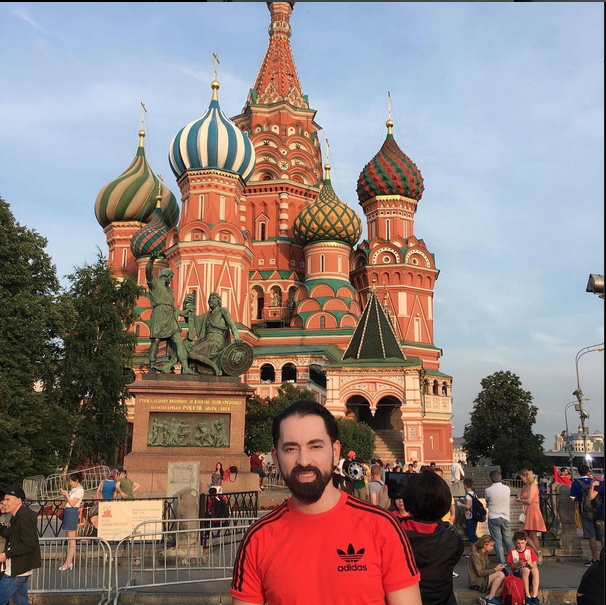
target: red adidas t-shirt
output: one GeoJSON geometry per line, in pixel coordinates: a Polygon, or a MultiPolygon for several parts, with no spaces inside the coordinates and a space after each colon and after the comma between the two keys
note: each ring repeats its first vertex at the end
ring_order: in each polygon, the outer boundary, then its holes
{"type": "Polygon", "coordinates": [[[526,549],[522,552],[518,551],[515,547],[510,550],[507,556],[507,563],[511,565],[521,560],[528,563],[537,562],[538,558],[534,549],[530,547],[526,547],[526,549]]]}
{"type": "Polygon", "coordinates": [[[241,544],[234,567],[231,596],[246,602],[273,605],[304,605],[324,603],[334,605],[385,605],[385,592],[396,591],[419,582],[420,578],[410,544],[399,523],[391,514],[343,492],[337,505],[327,512],[316,514],[306,514],[295,509],[289,500],[251,526],[241,544]]]}

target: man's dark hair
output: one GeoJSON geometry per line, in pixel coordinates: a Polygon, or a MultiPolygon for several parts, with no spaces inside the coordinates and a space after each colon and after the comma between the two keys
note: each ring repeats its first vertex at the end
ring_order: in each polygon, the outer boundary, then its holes
{"type": "Polygon", "coordinates": [[[581,476],[584,476],[588,474],[589,470],[590,470],[588,465],[583,464],[578,467],[578,471],[581,476]]]}
{"type": "Polygon", "coordinates": [[[522,530],[519,530],[514,533],[513,538],[514,542],[516,540],[528,540],[528,535],[526,531],[522,530]]]}
{"type": "Polygon", "coordinates": [[[465,478],[463,482],[464,487],[467,487],[471,489],[473,486],[473,479],[469,478],[465,478]]]}
{"type": "Polygon", "coordinates": [[[423,521],[436,521],[441,519],[450,509],[452,499],[450,489],[445,480],[433,471],[429,470],[410,476],[403,489],[402,496],[407,511],[416,519],[423,521]]]}
{"type": "Polygon", "coordinates": [[[312,415],[320,416],[323,420],[332,444],[339,439],[339,433],[338,426],[334,417],[324,406],[312,401],[301,400],[292,404],[281,412],[273,421],[272,430],[273,445],[277,448],[280,435],[280,427],[283,420],[294,415],[301,417],[312,415]]]}
{"type": "Polygon", "coordinates": [[[500,482],[502,478],[502,476],[500,472],[496,470],[494,470],[489,475],[492,482],[495,483],[500,482]]]}

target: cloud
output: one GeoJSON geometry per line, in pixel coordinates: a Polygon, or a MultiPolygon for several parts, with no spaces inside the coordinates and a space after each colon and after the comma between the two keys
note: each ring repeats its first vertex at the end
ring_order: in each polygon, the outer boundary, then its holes
{"type": "Polygon", "coordinates": [[[30,24],[32,27],[34,29],[41,32],[45,32],[44,28],[36,22],[27,10],[23,7],[18,7],[10,11],[14,16],[30,24]]]}
{"type": "Polygon", "coordinates": [[[530,335],[532,340],[550,347],[555,346],[559,347],[562,346],[569,346],[570,344],[567,340],[548,334],[544,334],[533,332],[532,331],[530,335]]]}

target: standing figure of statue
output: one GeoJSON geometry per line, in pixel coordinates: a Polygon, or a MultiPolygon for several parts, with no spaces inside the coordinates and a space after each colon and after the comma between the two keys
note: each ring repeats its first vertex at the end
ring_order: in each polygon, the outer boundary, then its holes
{"type": "Polygon", "coordinates": [[[222,370],[215,362],[221,353],[230,343],[232,333],[236,345],[243,345],[236,325],[231,316],[229,310],[221,305],[221,298],[218,293],[211,293],[208,299],[209,311],[195,317],[195,324],[198,339],[194,341],[187,341],[186,346],[189,359],[210,367],[216,375],[222,375],[222,370]]]}
{"type": "Polygon", "coordinates": [[[150,325],[150,334],[151,344],[149,356],[150,368],[150,373],[164,372],[168,374],[177,361],[181,362],[182,374],[190,374],[193,372],[188,368],[187,353],[184,345],[178,320],[180,311],[175,308],[173,291],[169,286],[174,275],[173,271],[167,268],[162,269],[156,279],[153,274],[153,264],[156,257],[152,256],[148,261],[146,267],[146,277],[152,310],[150,325]],[[168,364],[160,368],[156,364],[159,345],[161,340],[165,340],[176,349],[176,355],[169,355],[170,360],[168,364]]]}

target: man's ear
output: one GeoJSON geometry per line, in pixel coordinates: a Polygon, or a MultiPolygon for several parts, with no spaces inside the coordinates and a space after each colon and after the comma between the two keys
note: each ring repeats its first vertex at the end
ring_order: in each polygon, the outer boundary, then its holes
{"type": "Polygon", "coordinates": [[[336,440],[333,445],[333,465],[336,467],[338,464],[340,459],[341,449],[341,445],[339,440],[336,440]]]}

